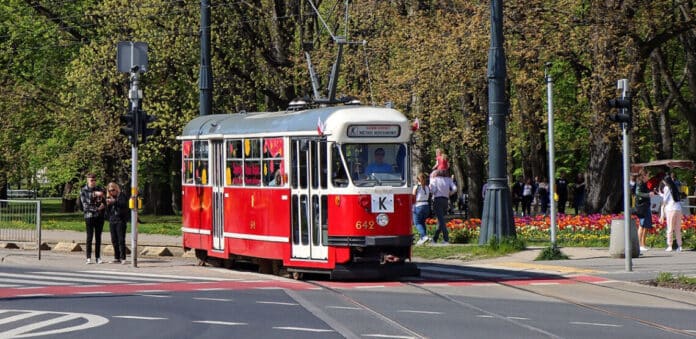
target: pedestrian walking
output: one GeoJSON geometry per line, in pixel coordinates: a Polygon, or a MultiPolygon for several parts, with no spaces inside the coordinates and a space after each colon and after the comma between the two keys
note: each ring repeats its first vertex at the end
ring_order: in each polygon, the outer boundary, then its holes
{"type": "Polygon", "coordinates": [[[665,176],[662,182],[664,185],[661,192],[662,200],[660,219],[661,222],[666,221],[667,231],[666,237],[667,241],[667,247],[665,251],[669,252],[673,251],[673,236],[676,238],[677,246],[676,252],[682,252],[682,246],[681,227],[682,219],[682,208],[680,203],[674,195],[679,193],[674,182],[670,176],[665,176]]]}
{"type": "Polygon", "coordinates": [[[436,176],[431,177],[431,181],[429,186],[433,196],[433,205],[438,222],[438,227],[433,236],[433,242],[437,243],[441,232],[443,235],[444,244],[449,244],[449,234],[446,226],[445,215],[447,211],[450,195],[455,193],[457,189],[452,182],[451,178],[448,171],[436,171],[436,176]]]}
{"type": "Polygon", "coordinates": [[[80,198],[83,209],[86,228],[86,263],[91,265],[92,243],[93,236],[95,241],[95,245],[94,250],[96,263],[101,265],[102,261],[100,256],[101,252],[101,239],[104,223],[104,215],[106,207],[104,197],[105,199],[104,189],[96,184],[96,176],[90,173],[86,177],[87,183],[81,190],[80,198]]]}
{"type": "Polygon", "coordinates": [[[413,221],[419,233],[419,239],[415,245],[422,245],[431,239],[427,235],[425,223],[426,218],[430,215],[429,197],[431,192],[429,187],[426,182],[426,175],[422,172],[417,175],[417,184],[413,189],[414,204],[413,211],[413,221]]]}

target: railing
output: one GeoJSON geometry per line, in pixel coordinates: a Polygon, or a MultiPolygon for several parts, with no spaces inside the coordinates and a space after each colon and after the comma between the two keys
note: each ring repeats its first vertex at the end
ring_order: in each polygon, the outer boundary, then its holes
{"type": "Polygon", "coordinates": [[[0,200],[0,241],[11,241],[34,242],[38,243],[38,259],[41,259],[41,200],[0,200]]]}
{"type": "Polygon", "coordinates": [[[8,199],[36,199],[37,197],[37,192],[34,190],[7,190],[7,193],[8,199]]]}

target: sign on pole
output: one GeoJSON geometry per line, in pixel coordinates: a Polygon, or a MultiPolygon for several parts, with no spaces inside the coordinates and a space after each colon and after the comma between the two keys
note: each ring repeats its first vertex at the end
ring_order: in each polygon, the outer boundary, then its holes
{"type": "Polygon", "coordinates": [[[134,72],[143,73],[147,71],[148,67],[148,47],[147,43],[141,42],[135,42],[123,41],[118,43],[117,48],[117,65],[118,71],[127,73],[134,72]],[[137,66],[137,70],[133,68],[137,66]]]}

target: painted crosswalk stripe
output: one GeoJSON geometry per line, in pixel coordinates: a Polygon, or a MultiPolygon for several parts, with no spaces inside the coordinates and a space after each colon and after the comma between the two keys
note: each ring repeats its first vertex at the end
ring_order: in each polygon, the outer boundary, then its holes
{"type": "MultiPolygon", "coordinates": [[[[91,278],[95,278],[95,275],[91,273],[81,273],[59,272],[42,271],[38,272],[29,272],[35,274],[48,275],[55,276],[78,277],[91,278]]],[[[143,277],[137,276],[139,277],[128,277],[127,279],[130,281],[143,281],[164,282],[168,282],[183,281],[180,279],[158,278],[149,278],[143,277]]],[[[124,277],[115,276],[111,275],[100,275],[99,278],[104,279],[124,279],[124,277]]]]}
{"type": "Polygon", "coordinates": [[[16,278],[31,279],[44,280],[57,281],[76,282],[83,283],[81,282],[94,283],[125,283],[128,281],[110,280],[99,279],[85,278],[74,278],[64,277],[46,276],[38,274],[24,274],[4,273],[0,273],[0,277],[16,278]]]}
{"type": "Polygon", "coordinates": [[[413,339],[416,337],[408,336],[393,335],[381,334],[363,334],[360,336],[367,337],[384,338],[403,339],[413,339]]]}
{"type": "Polygon", "coordinates": [[[326,306],[326,308],[335,309],[352,310],[363,310],[360,308],[356,307],[338,306],[326,306]]]}
{"type": "Polygon", "coordinates": [[[210,277],[188,276],[171,275],[159,274],[145,274],[133,272],[108,271],[100,270],[95,270],[93,271],[81,271],[83,272],[104,274],[122,276],[148,277],[149,278],[170,278],[180,280],[196,280],[219,281],[235,281],[240,279],[234,279],[220,278],[210,277]]]}
{"type": "Polygon", "coordinates": [[[18,279],[0,278],[0,282],[15,283],[29,285],[52,285],[50,286],[57,285],[71,285],[68,283],[62,283],[58,282],[44,281],[28,279],[18,279]]]}
{"type": "MultiPolygon", "coordinates": [[[[21,320],[26,319],[42,314],[42,312],[25,312],[27,313],[23,313],[15,315],[0,319],[0,325],[5,324],[21,320]]],[[[5,311],[1,311],[0,313],[5,313],[5,311]]]]}

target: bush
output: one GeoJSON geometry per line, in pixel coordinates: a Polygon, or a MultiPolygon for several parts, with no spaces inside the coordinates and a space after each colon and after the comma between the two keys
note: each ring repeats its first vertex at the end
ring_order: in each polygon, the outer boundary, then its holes
{"type": "Polygon", "coordinates": [[[569,257],[561,252],[559,248],[553,245],[552,245],[543,249],[535,259],[536,261],[551,260],[565,260],[569,259],[569,257]]]}

